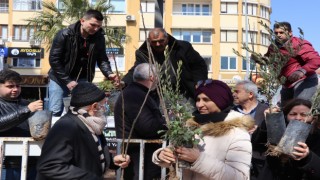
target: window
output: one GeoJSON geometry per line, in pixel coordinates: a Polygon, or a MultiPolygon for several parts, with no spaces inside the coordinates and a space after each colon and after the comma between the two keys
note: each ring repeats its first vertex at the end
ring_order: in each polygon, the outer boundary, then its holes
{"type": "Polygon", "coordinates": [[[221,68],[219,69],[224,70],[236,70],[236,57],[221,56],[221,68]]]}
{"type": "Polygon", "coordinates": [[[260,9],[261,9],[260,14],[261,17],[264,18],[269,19],[269,8],[265,7],[266,6],[261,6],[260,9]]]}
{"type": "Polygon", "coordinates": [[[9,8],[9,0],[0,0],[0,13],[7,13],[9,8]]]}
{"type": "MultiPolygon", "coordinates": [[[[257,5],[256,4],[248,3],[247,4],[247,9],[248,7],[247,14],[250,15],[257,15],[257,5]]],[[[245,4],[244,2],[242,7],[243,9],[242,13],[245,14],[246,14],[246,9],[245,4]]]]}
{"type": "Polygon", "coordinates": [[[238,12],[238,8],[237,10],[238,4],[235,2],[221,2],[221,8],[220,12],[223,14],[237,14],[238,12]]]}
{"type": "Polygon", "coordinates": [[[203,57],[203,59],[204,59],[207,66],[208,71],[211,72],[212,72],[212,58],[210,57],[203,57]]]}
{"type": "Polygon", "coordinates": [[[62,2],[64,1],[58,0],[57,4],[57,8],[61,11],[63,11],[65,8],[65,4],[62,2]]]}
{"type": "Polygon", "coordinates": [[[220,34],[221,42],[237,42],[237,30],[221,30],[220,34]]]}
{"type": "MultiPolygon", "coordinates": [[[[255,60],[250,60],[250,69],[249,70],[251,71],[256,69],[256,65],[254,61],[255,60]]],[[[242,59],[242,70],[247,70],[247,63],[246,59],[242,59]]]]}
{"type": "Polygon", "coordinates": [[[27,41],[31,39],[31,37],[32,39],[35,31],[35,28],[31,28],[25,25],[14,25],[14,35],[13,39],[15,40],[22,41],[27,41]]]}
{"type": "Polygon", "coordinates": [[[0,39],[8,39],[8,26],[6,25],[0,25],[0,39]]]}
{"type": "Polygon", "coordinates": [[[211,5],[209,4],[195,4],[191,3],[189,4],[184,4],[174,5],[174,14],[186,15],[199,16],[207,16],[211,15],[212,10],[211,9],[211,5]]]}
{"type": "Polygon", "coordinates": [[[114,7],[109,10],[108,9],[108,13],[125,13],[126,11],[126,5],[125,7],[126,3],[125,0],[109,0],[109,3],[114,7]]]}
{"type": "Polygon", "coordinates": [[[41,1],[43,0],[17,0],[13,1],[13,10],[21,10],[25,11],[34,10],[41,10],[42,8],[41,1]]]}
{"type": "MultiPolygon", "coordinates": [[[[248,43],[252,43],[256,44],[257,42],[257,32],[253,31],[248,31],[248,43]]],[[[246,40],[246,34],[244,30],[243,32],[243,42],[247,41],[246,40]]]]}
{"type": "Polygon", "coordinates": [[[112,56],[114,55],[108,55],[108,58],[110,62],[111,67],[114,71],[116,69],[115,64],[115,60],[116,62],[116,63],[118,71],[125,71],[125,60],[123,55],[118,55],[112,56]]]}
{"type": "Polygon", "coordinates": [[[261,44],[264,45],[269,46],[270,45],[269,34],[263,33],[261,33],[261,44]]]}
{"type": "Polygon", "coordinates": [[[143,13],[154,13],[155,11],[155,1],[153,0],[141,0],[141,8],[143,9],[141,9],[143,13]]]}
{"type": "Polygon", "coordinates": [[[40,59],[32,58],[28,57],[26,58],[13,58],[12,66],[14,67],[25,68],[33,68],[40,67],[40,59]]]}
{"type": "Polygon", "coordinates": [[[145,29],[147,30],[141,29],[140,30],[140,35],[139,33],[140,41],[144,41],[147,39],[145,38],[149,36],[148,35],[151,29],[145,29]]]}
{"type": "Polygon", "coordinates": [[[211,36],[212,32],[207,30],[173,30],[172,33],[173,33],[173,37],[179,40],[182,40],[187,41],[191,43],[211,43],[211,36]]]}

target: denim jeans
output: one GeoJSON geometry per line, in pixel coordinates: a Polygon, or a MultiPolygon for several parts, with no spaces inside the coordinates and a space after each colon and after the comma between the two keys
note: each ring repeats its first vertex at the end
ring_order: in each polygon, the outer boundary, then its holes
{"type": "MultiPolygon", "coordinates": [[[[21,178],[21,168],[3,168],[2,171],[1,176],[1,180],[20,180],[21,178]]],[[[36,179],[36,175],[37,171],[36,172],[36,167],[31,167],[33,168],[28,168],[27,173],[27,180],[34,180],[36,179]]]]}
{"type": "Polygon", "coordinates": [[[281,92],[281,106],[283,107],[288,100],[295,98],[299,98],[307,100],[311,100],[313,95],[316,93],[318,84],[318,76],[315,74],[309,77],[308,77],[302,81],[298,82],[294,87],[290,88],[282,88],[280,94],[281,92]]]}
{"type": "Polygon", "coordinates": [[[55,116],[61,116],[64,107],[63,102],[63,98],[68,96],[70,93],[70,92],[66,85],[62,87],[54,81],[50,79],[49,86],[49,110],[52,111],[54,117],[55,116]]]}

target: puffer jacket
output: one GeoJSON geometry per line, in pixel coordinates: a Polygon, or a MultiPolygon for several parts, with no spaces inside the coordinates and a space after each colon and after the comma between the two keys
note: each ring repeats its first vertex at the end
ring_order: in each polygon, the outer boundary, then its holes
{"type": "MultiPolygon", "coordinates": [[[[218,180],[246,180],[250,178],[250,172],[249,174],[252,154],[252,147],[248,130],[254,128],[254,121],[251,117],[231,110],[230,112],[224,121],[214,123],[212,122],[201,125],[200,127],[204,135],[203,140],[199,143],[198,147],[200,151],[200,155],[196,161],[192,164],[190,169],[184,169],[183,174],[183,178],[187,180],[209,180],[213,179],[218,180]]],[[[152,159],[154,163],[167,168],[170,165],[158,159],[158,155],[161,149],[158,149],[153,155],[152,159]]],[[[187,123],[198,124],[192,120],[187,123]]]]}
{"type": "MultiPolygon", "coordinates": [[[[311,76],[315,74],[315,70],[317,70],[320,66],[320,57],[317,51],[313,48],[311,43],[305,40],[301,39],[297,37],[293,37],[282,46],[279,45],[279,50],[281,53],[289,58],[287,62],[283,67],[281,71],[280,77],[284,76],[287,80],[285,81],[284,86],[288,88],[291,88],[295,82],[292,82],[288,81],[288,77],[294,72],[298,70],[301,70],[306,72],[304,78],[303,76],[300,80],[311,76]],[[289,50],[292,51],[294,52],[290,54],[289,50]]],[[[268,50],[268,52],[264,55],[269,57],[273,54],[271,53],[276,53],[274,45],[271,45],[268,50]]]]}
{"type": "MultiPolygon", "coordinates": [[[[80,44],[79,40],[80,34],[80,20],[76,23],[71,25],[67,28],[60,30],[56,35],[53,41],[49,57],[49,61],[51,68],[49,71],[49,78],[57,83],[66,85],[70,82],[74,80],[69,76],[77,64],[79,64],[78,59],[81,59],[78,57],[78,52],[80,44]]],[[[112,72],[111,68],[110,63],[106,54],[106,48],[104,34],[102,29],[85,40],[89,43],[88,58],[89,63],[88,64],[87,75],[87,79],[90,83],[94,79],[95,69],[96,63],[100,69],[105,77],[108,77],[112,72]]]]}
{"type": "Polygon", "coordinates": [[[5,99],[0,98],[0,137],[31,137],[27,120],[30,115],[31,112],[27,106],[29,103],[28,101],[21,99],[20,99],[13,101],[3,100],[5,99]]]}

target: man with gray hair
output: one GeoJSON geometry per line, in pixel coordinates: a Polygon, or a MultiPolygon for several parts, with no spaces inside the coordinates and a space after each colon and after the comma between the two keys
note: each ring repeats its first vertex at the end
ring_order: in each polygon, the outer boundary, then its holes
{"type": "Polygon", "coordinates": [[[266,151],[265,142],[266,138],[264,138],[260,135],[266,135],[266,130],[264,118],[264,112],[268,107],[268,105],[262,103],[257,100],[258,95],[258,86],[251,81],[247,80],[243,80],[236,83],[233,94],[235,107],[234,106],[234,110],[239,112],[243,114],[249,115],[254,118],[257,129],[253,132],[251,140],[253,149],[252,160],[251,175],[251,179],[256,179],[256,178],[263,167],[265,159],[264,152],[266,151]]]}
{"type": "MultiPolygon", "coordinates": [[[[133,73],[133,82],[126,87],[123,91],[123,98],[119,97],[116,102],[114,111],[116,134],[117,138],[128,138],[131,129],[133,128],[131,139],[160,139],[161,135],[157,131],[166,129],[166,122],[161,113],[159,106],[159,97],[155,91],[158,80],[157,74],[154,65],[146,63],[142,63],[137,65],[133,73]]],[[[155,150],[162,146],[158,144],[147,143],[145,146],[144,161],[144,179],[160,179],[161,175],[161,171],[160,167],[152,163],[152,155],[155,150]]],[[[139,144],[129,143],[128,153],[131,158],[131,162],[128,167],[124,171],[124,179],[128,180],[135,179],[133,180],[139,179],[139,144]]]]}

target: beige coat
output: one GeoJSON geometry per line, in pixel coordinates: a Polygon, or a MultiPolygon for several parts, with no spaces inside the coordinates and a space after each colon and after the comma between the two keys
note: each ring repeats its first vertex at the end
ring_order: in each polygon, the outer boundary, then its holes
{"type": "MultiPolygon", "coordinates": [[[[183,180],[205,180],[209,179],[222,180],[245,180],[250,178],[250,168],[252,152],[252,147],[248,130],[253,128],[254,122],[252,118],[248,116],[244,116],[236,111],[231,111],[224,121],[216,123],[209,123],[202,126],[201,127],[205,136],[198,146],[201,152],[199,157],[192,165],[191,169],[185,169],[183,173],[183,180]]],[[[161,149],[158,149],[153,155],[153,162],[163,167],[168,167],[169,164],[162,162],[158,159],[158,155],[161,149]]],[[[191,124],[196,122],[192,121],[191,124]]]]}

